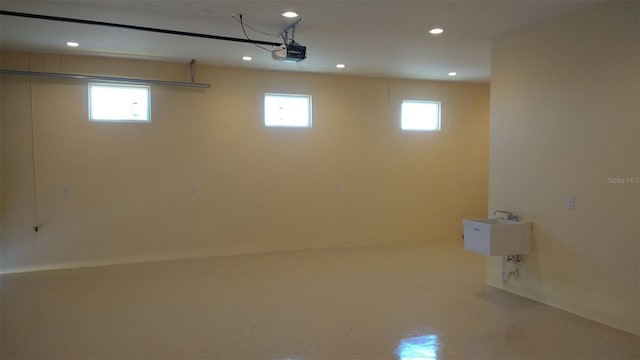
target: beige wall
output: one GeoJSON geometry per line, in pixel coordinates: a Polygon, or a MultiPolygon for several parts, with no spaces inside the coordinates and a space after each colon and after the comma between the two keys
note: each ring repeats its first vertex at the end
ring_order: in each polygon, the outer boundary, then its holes
{"type": "MultiPolygon", "coordinates": [[[[639,45],[640,3],[627,2],[602,6],[494,41],[492,54],[489,210],[510,209],[535,223],[532,252],[520,269],[520,279],[509,281],[503,288],[640,335],[640,273],[639,269],[640,219],[640,183],[610,184],[608,177],[640,178],[639,45]],[[577,208],[568,211],[566,204],[568,196],[575,196],[577,208]]],[[[491,258],[488,263],[487,282],[501,288],[499,258],[491,258]]]]}
{"type": "MultiPolygon", "coordinates": [[[[460,219],[484,215],[487,207],[489,85],[368,78],[197,66],[197,81],[213,84],[210,90],[152,86],[152,120],[151,124],[95,123],[87,121],[87,82],[2,77],[2,272],[11,272],[194,257],[407,241],[460,240],[460,219]],[[313,95],[313,129],[276,129],[263,127],[262,98],[265,92],[299,93],[313,95]],[[402,132],[399,128],[399,106],[404,98],[442,101],[442,131],[437,133],[402,132]],[[41,227],[37,234],[32,229],[36,223],[41,227]]],[[[118,59],[45,55],[3,54],[3,68],[157,78],[178,81],[188,80],[188,65],[118,59]]]]}

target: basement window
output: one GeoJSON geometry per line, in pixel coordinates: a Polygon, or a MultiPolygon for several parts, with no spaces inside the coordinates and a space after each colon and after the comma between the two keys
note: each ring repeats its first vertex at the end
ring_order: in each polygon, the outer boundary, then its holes
{"type": "Polygon", "coordinates": [[[91,121],[118,122],[150,122],[150,86],[105,84],[89,83],[89,118],[91,121]]]}
{"type": "Polygon", "coordinates": [[[440,131],[440,102],[434,101],[403,100],[401,110],[401,126],[402,130],[411,131],[440,131]]]}
{"type": "Polygon", "coordinates": [[[270,127],[311,127],[312,122],[311,117],[311,96],[306,95],[284,94],[276,94],[266,93],[264,99],[265,126],[270,127]]]}

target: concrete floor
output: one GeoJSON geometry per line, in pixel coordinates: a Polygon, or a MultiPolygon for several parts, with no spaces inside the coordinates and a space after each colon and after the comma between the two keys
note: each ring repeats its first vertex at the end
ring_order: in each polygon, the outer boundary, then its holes
{"type": "Polygon", "coordinates": [[[551,307],[485,286],[485,258],[463,251],[461,243],[432,242],[286,252],[6,275],[1,277],[1,358],[80,358],[283,359],[598,359],[640,359],[640,337],[614,329],[551,307]]]}

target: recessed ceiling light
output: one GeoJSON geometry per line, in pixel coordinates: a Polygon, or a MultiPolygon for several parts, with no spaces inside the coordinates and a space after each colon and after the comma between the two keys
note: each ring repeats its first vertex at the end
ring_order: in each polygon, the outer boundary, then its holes
{"type": "Polygon", "coordinates": [[[449,72],[448,75],[451,76],[456,76],[457,74],[457,72],[449,72]]]}
{"type": "Polygon", "coordinates": [[[344,64],[338,64],[337,63],[336,68],[341,69],[343,69],[347,66],[344,64]]]}
{"type": "Polygon", "coordinates": [[[77,42],[70,41],[66,42],[66,45],[70,47],[78,47],[79,45],[79,43],[77,42]]]}
{"type": "Polygon", "coordinates": [[[288,18],[294,18],[299,16],[298,13],[297,13],[293,11],[285,11],[287,12],[283,12],[281,15],[288,18]]]}
{"type": "Polygon", "coordinates": [[[242,60],[247,61],[251,61],[252,59],[252,57],[248,56],[244,56],[243,55],[242,60]]]}
{"type": "Polygon", "coordinates": [[[430,33],[434,35],[442,34],[445,31],[441,28],[433,28],[429,30],[429,34],[430,33]]]}

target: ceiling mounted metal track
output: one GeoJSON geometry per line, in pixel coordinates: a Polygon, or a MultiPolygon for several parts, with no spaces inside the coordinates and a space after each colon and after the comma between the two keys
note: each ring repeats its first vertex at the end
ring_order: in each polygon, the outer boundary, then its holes
{"type": "Polygon", "coordinates": [[[237,42],[271,46],[279,46],[283,44],[276,42],[254,40],[250,39],[221,36],[205,34],[172,30],[147,27],[106,22],[62,17],[34,14],[8,11],[0,10],[0,15],[12,16],[44,20],[57,21],[90,25],[104,26],[134,30],[153,32],[174,35],[202,38],[225,41],[237,42]]]}
{"type": "Polygon", "coordinates": [[[56,78],[63,79],[80,80],[99,81],[132,84],[160,85],[165,86],[173,86],[209,89],[212,85],[203,83],[187,82],[179,82],[147,79],[131,78],[105,76],[87,75],[60,73],[40,72],[0,69],[0,75],[26,76],[35,77],[56,78]]]}

